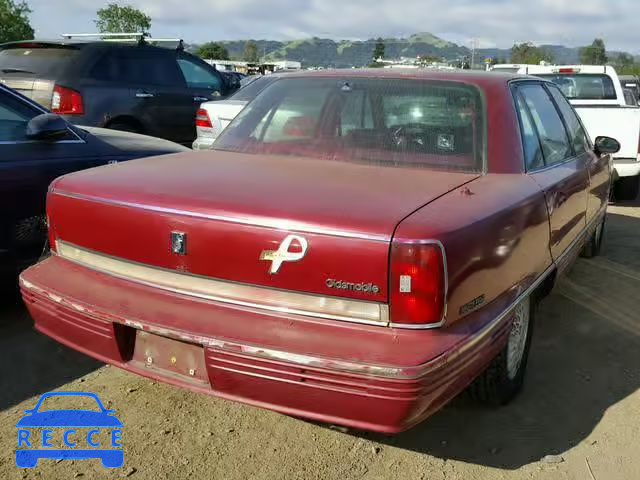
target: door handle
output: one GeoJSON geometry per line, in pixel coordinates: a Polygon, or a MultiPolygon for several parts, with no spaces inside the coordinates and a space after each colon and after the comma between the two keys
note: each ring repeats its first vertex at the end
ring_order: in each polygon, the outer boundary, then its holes
{"type": "Polygon", "coordinates": [[[138,98],[153,98],[155,95],[152,93],[151,93],[144,91],[139,91],[134,95],[138,98]]]}
{"type": "Polygon", "coordinates": [[[210,100],[209,98],[205,97],[196,96],[194,97],[193,98],[194,102],[205,102],[210,100]]]}

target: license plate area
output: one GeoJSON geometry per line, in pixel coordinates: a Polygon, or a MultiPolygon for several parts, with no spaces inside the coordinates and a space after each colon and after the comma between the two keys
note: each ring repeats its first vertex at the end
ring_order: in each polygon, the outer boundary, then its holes
{"type": "Polygon", "coordinates": [[[207,373],[203,346],[165,337],[140,330],[136,330],[136,335],[134,353],[131,361],[162,376],[175,378],[181,381],[201,385],[210,385],[207,373]]]}

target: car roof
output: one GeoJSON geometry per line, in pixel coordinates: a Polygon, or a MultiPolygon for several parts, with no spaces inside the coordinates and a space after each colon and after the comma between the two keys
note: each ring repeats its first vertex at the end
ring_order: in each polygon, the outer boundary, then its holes
{"type": "Polygon", "coordinates": [[[364,69],[343,69],[289,72],[281,78],[312,78],[325,77],[376,78],[399,79],[418,79],[442,81],[462,82],[471,84],[494,85],[507,83],[513,80],[531,78],[524,75],[507,72],[489,72],[474,70],[449,70],[398,68],[389,69],[381,68],[368,68],[364,69]]]}
{"type": "Polygon", "coordinates": [[[136,42],[122,42],[94,40],[89,39],[85,40],[81,39],[44,39],[40,40],[32,40],[8,42],[0,45],[0,49],[15,48],[45,48],[49,46],[54,47],[71,47],[79,49],[87,48],[114,49],[147,48],[151,48],[172,51],[176,51],[176,48],[169,48],[156,45],[147,42],[140,44],[136,42]]]}

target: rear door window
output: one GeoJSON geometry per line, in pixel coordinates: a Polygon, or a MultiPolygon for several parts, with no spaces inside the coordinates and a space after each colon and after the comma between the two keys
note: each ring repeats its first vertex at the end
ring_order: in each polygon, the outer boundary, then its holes
{"type": "Polygon", "coordinates": [[[590,142],[588,136],[581,123],[575,111],[560,91],[559,89],[552,85],[548,85],[547,87],[558,107],[566,123],[573,146],[576,154],[579,155],[584,153],[591,149],[590,142]]]}
{"type": "Polygon", "coordinates": [[[524,151],[526,171],[532,171],[544,167],[544,158],[542,153],[540,140],[532,122],[530,114],[521,96],[517,94],[516,99],[516,105],[520,120],[522,139],[524,151]]]}
{"type": "Polygon", "coordinates": [[[21,75],[32,75],[40,77],[54,77],[60,74],[77,56],[79,52],[78,48],[70,46],[50,46],[36,43],[31,45],[26,44],[19,46],[11,47],[0,50],[0,74],[8,75],[12,74],[21,75]]]}
{"type": "Polygon", "coordinates": [[[519,87],[518,90],[522,96],[524,101],[527,106],[540,139],[545,160],[546,165],[551,165],[562,162],[574,155],[572,146],[570,142],[563,122],[556,108],[549,95],[542,85],[531,83],[519,87]]]}
{"type": "Polygon", "coordinates": [[[125,49],[112,49],[105,53],[102,57],[93,67],[91,71],[91,77],[96,80],[139,85],[176,86],[184,86],[184,80],[172,56],[167,52],[158,51],[154,49],[142,47],[134,47],[125,49]]]}

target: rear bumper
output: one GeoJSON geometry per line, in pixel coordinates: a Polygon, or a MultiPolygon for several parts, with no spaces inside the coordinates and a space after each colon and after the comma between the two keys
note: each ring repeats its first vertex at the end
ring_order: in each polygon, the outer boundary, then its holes
{"type": "Polygon", "coordinates": [[[487,324],[475,332],[471,333],[468,325],[457,333],[453,327],[454,341],[447,341],[445,333],[432,331],[399,332],[383,327],[329,325],[329,330],[318,328],[318,321],[292,323],[292,318],[275,317],[270,320],[287,324],[288,328],[281,330],[272,338],[266,332],[261,343],[239,334],[230,326],[250,322],[251,331],[272,330],[266,317],[260,322],[246,310],[225,307],[232,315],[221,320],[228,328],[216,332],[212,328],[204,335],[202,326],[210,327],[219,306],[140,286],[79,267],[54,256],[22,273],[20,284],[24,300],[35,321],[36,329],[68,346],[100,360],[141,375],[185,388],[295,416],[367,430],[394,433],[407,429],[429,416],[465,388],[486,366],[505,344],[510,319],[508,315],[487,324]],[[172,373],[140,360],[136,353],[136,344],[142,336],[150,334],[177,340],[176,344],[200,352],[204,373],[192,377],[172,373]],[[432,350],[424,343],[427,357],[421,362],[402,361],[397,352],[411,351],[411,341],[422,342],[440,334],[443,348],[432,350]],[[371,350],[373,341],[387,342],[386,349],[395,361],[376,361],[376,352],[371,350]],[[360,344],[352,342],[350,336],[355,328],[360,344]],[[316,346],[311,339],[319,337],[321,347],[316,346]],[[418,338],[402,338],[403,334],[418,338]]]}
{"type": "Polygon", "coordinates": [[[213,145],[215,141],[215,138],[207,137],[197,137],[192,145],[193,150],[209,150],[213,149],[213,145]]]}
{"type": "Polygon", "coordinates": [[[640,175],[640,154],[637,158],[618,158],[614,159],[613,163],[614,169],[614,174],[615,178],[628,177],[640,175]]]}

